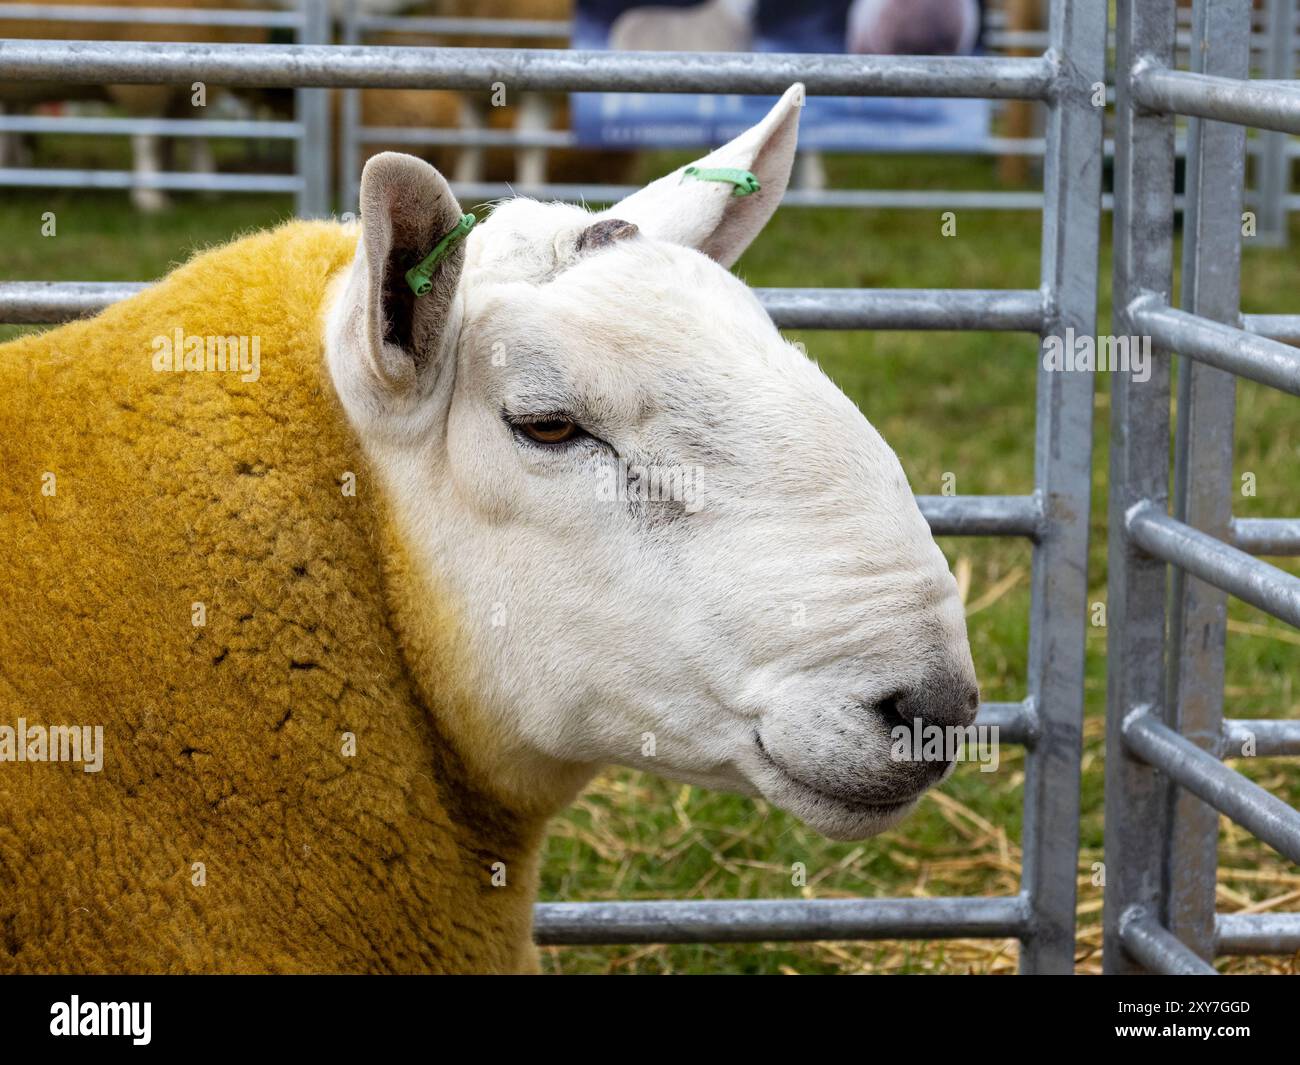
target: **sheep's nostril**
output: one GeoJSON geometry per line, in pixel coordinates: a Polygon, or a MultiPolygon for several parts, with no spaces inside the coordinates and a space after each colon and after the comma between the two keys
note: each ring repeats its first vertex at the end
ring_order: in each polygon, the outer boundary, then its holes
{"type": "Polygon", "coordinates": [[[882,718],[885,723],[891,727],[899,725],[910,725],[901,708],[902,698],[899,693],[894,693],[870,705],[869,708],[882,718]]]}

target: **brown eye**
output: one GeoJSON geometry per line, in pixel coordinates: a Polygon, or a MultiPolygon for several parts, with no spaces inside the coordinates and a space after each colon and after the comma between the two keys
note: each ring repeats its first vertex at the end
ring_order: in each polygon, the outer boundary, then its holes
{"type": "Polygon", "coordinates": [[[565,442],[578,433],[578,427],[574,422],[564,419],[557,418],[534,422],[524,423],[518,427],[529,437],[539,443],[548,444],[556,444],[565,442]]]}

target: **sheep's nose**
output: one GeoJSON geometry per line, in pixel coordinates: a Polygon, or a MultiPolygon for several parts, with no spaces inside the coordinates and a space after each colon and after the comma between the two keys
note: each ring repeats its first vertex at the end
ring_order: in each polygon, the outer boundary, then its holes
{"type": "Polygon", "coordinates": [[[894,711],[908,723],[919,718],[923,724],[944,727],[970,725],[975,719],[979,703],[979,690],[968,670],[933,666],[923,677],[920,683],[901,690],[895,698],[894,711]]]}
{"type": "Polygon", "coordinates": [[[919,684],[898,693],[898,711],[905,719],[918,718],[925,724],[966,726],[975,721],[975,714],[979,709],[979,687],[966,671],[950,670],[946,668],[932,668],[919,684]]]}

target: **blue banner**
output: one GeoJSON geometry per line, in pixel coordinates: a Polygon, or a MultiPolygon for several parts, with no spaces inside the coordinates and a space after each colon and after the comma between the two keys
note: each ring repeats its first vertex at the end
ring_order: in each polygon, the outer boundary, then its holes
{"type": "MultiPolygon", "coordinates": [[[[845,54],[971,54],[978,42],[980,13],[977,0],[812,0],[797,4],[772,0],[661,0],[651,5],[628,0],[577,0],[572,47],[591,50],[710,51],[845,54]]],[[[613,147],[701,147],[724,143],[761,119],[776,97],[641,93],[580,93],[572,95],[573,127],[582,145],[613,147]]],[[[800,121],[800,148],[815,150],[897,150],[969,146],[988,137],[990,102],[960,99],[808,97],[800,121]]]]}

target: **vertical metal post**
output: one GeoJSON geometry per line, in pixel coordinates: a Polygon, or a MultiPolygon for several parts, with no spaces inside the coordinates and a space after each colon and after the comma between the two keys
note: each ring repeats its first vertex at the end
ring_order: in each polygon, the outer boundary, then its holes
{"type": "MultiPolygon", "coordinates": [[[[1045,516],[1043,533],[1034,547],[1029,660],[1029,695],[1040,722],[1040,737],[1027,754],[1023,840],[1023,884],[1033,910],[1033,933],[1022,947],[1020,968],[1023,973],[1068,973],[1073,970],[1087,595],[1088,528],[1091,479],[1093,375],[1090,371],[1048,369],[1040,356],[1037,383],[1035,485],[1045,516]]],[[[1068,343],[1069,336],[1090,337],[1095,333],[1105,95],[1095,104],[1095,85],[1105,83],[1106,5],[1053,0],[1049,17],[1050,48],[1060,71],[1047,122],[1041,279],[1050,307],[1043,334],[1068,343]]]]}
{"type": "MultiPolygon", "coordinates": [[[[361,163],[359,152],[358,131],[361,125],[361,90],[345,89],[341,91],[341,105],[339,143],[339,168],[340,212],[359,212],[359,187],[361,163]]],[[[358,26],[359,10],[359,0],[345,0],[342,17],[342,37],[344,45],[353,46],[360,44],[361,34],[358,26]]]]}
{"type": "MultiPolygon", "coordinates": [[[[303,218],[320,218],[329,214],[330,206],[330,89],[296,89],[295,94],[296,111],[302,130],[295,142],[296,169],[302,183],[296,197],[296,214],[303,218]]],[[[297,33],[299,42],[306,44],[330,44],[330,7],[327,0],[299,0],[298,8],[301,18],[297,33]]]]}
{"type": "MultiPolygon", "coordinates": [[[[1131,506],[1148,499],[1163,507],[1168,501],[1170,361],[1154,352],[1148,380],[1138,381],[1134,372],[1114,373],[1111,406],[1108,609],[1108,676],[1105,787],[1104,969],[1114,973],[1142,971],[1140,965],[1122,950],[1120,921],[1129,910],[1143,910],[1163,922],[1164,862],[1172,789],[1167,779],[1128,754],[1122,739],[1122,720],[1137,706],[1147,704],[1159,719],[1166,720],[1164,678],[1166,565],[1142,551],[1128,537],[1126,518],[1131,506]]],[[[1168,302],[1172,286],[1172,271],[1175,122],[1173,116],[1142,111],[1131,99],[1131,77],[1135,65],[1150,62],[1173,66],[1176,0],[1117,0],[1113,314],[1116,336],[1136,334],[1127,310],[1133,299],[1155,292],[1168,302]]]]}
{"type": "MultiPolygon", "coordinates": [[[[1264,132],[1260,134],[1261,150],[1258,159],[1257,243],[1272,246],[1283,246],[1287,243],[1289,213],[1286,200],[1290,190],[1291,159],[1288,153],[1291,136],[1281,132],[1264,132]]],[[[1264,77],[1275,80],[1291,80],[1295,73],[1296,0],[1267,0],[1266,15],[1267,42],[1264,54],[1264,77]]]]}
{"type": "MultiPolygon", "coordinates": [[[[1246,135],[1245,127],[1192,118],[1188,127],[1181,307],[1193,313],[1235,326],[1239,309],[1242,210],[1246,135]]],[[[1235,379],[1232,374],[1185,357],[1179,360],[1173,516],[1224,541],[1231,537],[1235,379]]],[[[1218,756],[1222,729],[1227,594],[1175,567],[1171,575],[1168,685],[1172,716],[1178,730],[1199,747],[1218,756]]],[[[1214,959],[1218,812],[1181,788],[1173,799],[1168,856],[1168,929],[1207,962],[1214,959]]],[[[1196,0],[1193,11],[1191,70],[1201,73],[1236,78],[1249,77],[1251,0],[1196,0]]]]}

